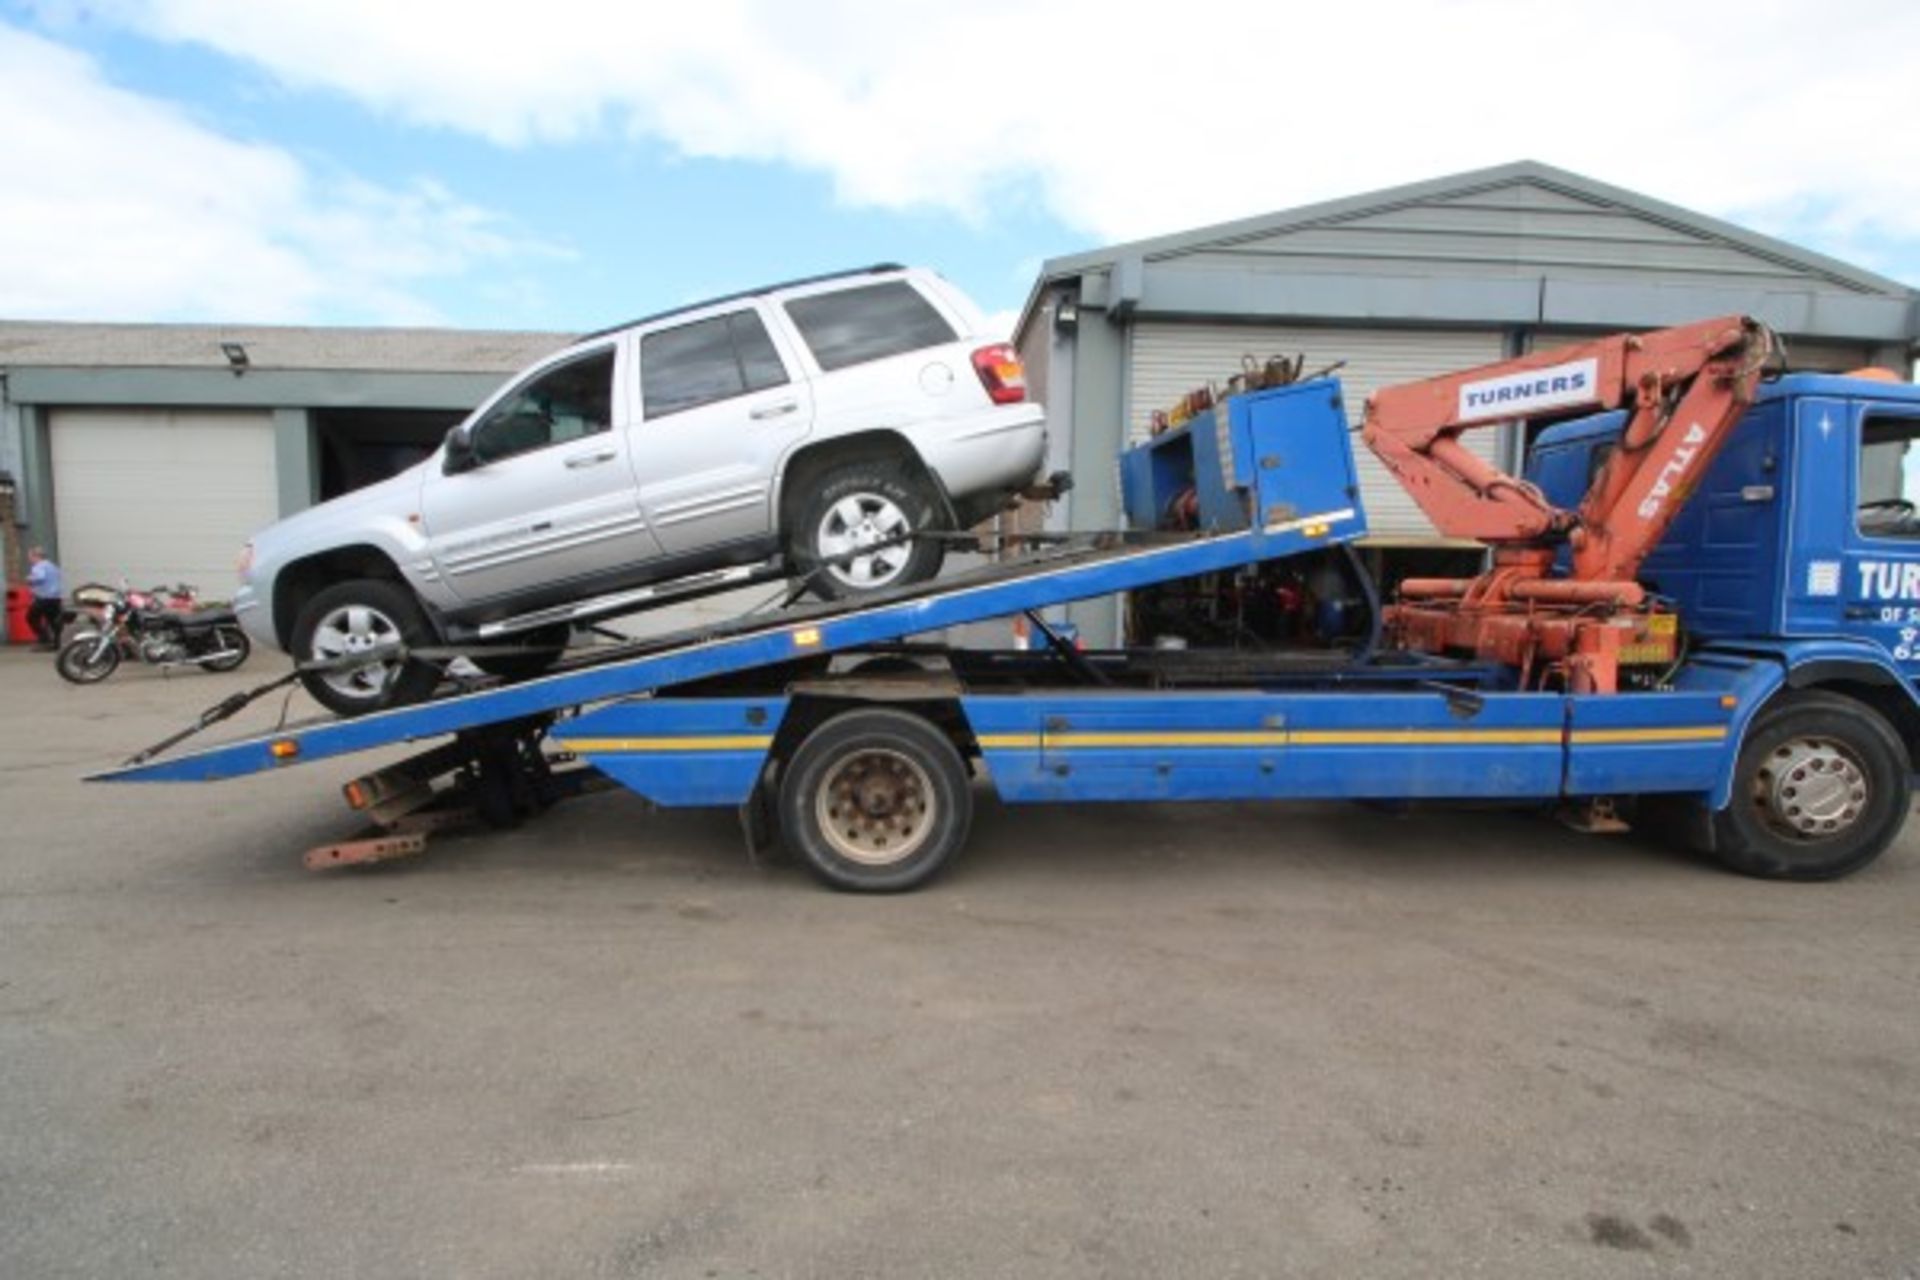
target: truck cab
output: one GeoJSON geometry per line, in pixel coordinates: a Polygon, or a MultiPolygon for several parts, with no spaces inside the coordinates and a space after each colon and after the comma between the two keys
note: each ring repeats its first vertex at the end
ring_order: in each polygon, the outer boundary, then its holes
{"type": "MultiPolygon", "coordinates": [[[[1793,374],[1766,383],[1643,568],[1642,581],[1674,604],[1692,641],[1726,644],[1787,641],[1818,645],[1828,663],[1861,646],[1914,689],[1920,670],[1920,387],[1879,377],[1793,374]]],[[[1617,443],[1625,414],[1611,411],[1543,430],[1529,451],[1526,475],[1557,506],[1576,507],[1591,478],[1617,443]]]]}

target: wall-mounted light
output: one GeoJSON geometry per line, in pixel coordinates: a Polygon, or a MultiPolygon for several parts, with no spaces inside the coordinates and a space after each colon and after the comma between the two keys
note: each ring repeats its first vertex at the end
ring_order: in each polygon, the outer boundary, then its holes
{"type": "Polygon", "coordinates": [[[250,365],[250,358],[243,344],[236,342],[221,342],[220,348],[235,376],[241,376],[250,365]]]}
{"type": "Polygon", "coordinates": [[[10,499],[17,495],[17,483],[11,471],[0,470],[0,500],[10,499]]]}
{"type": "Polygon", "coordinates": [[[1056,329],[1063,332],[1072,330],[1077,326],[1079,315],[1077,303],[1071,300],[1063,300],[1056,304],[1054,315],[1054,324],[1056,329]]]}

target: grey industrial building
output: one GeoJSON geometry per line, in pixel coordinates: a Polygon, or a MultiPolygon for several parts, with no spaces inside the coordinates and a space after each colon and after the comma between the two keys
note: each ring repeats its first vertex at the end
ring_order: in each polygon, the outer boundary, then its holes
{"type": "MultiPolygon", "coordinates": [[[[1377,387],[1526,353],[1598,333],[1655,327],[1732,313],[1754,314],[1784,334],[1794,368],[1831,371],[1878,365],[1910,377],[1920,329],[1915,289],[1832,258],[1543,164],[1522,162],[1050,260],[1041,267],[1014,334],[1049,416],[1055,457],[1079,482],[1058,522],[1077,529],[1111,528],[1120,517],[1115,453],[1188,390],[1225,382],[1247,355],[1305,354],[1309,368],[1339,360],[1351,415],[1377,387]]],[[[1362,486],[1377,546],[1434,546],[1433,529],[1389,475],[1361,449],[1362,486]]],[[[1116,611],[1097,601],[1072,610],[1084,637],[1111,639],[1116,611]]],[[[1523,442],[1506,429],[1472,440],[1484,456],[1512,469],[1523,442]]]]}
{"type": "Polygon", "coordinates": [[[70,581],[191,582],[213,599],[229,590],[239,549],[250,533],[282,516],[394,472],[425,456],[447,430],[509,374],[571,340],[564,334],[454,330],[0,322],[0,468],[17,478],[21,542],[40,541],[54,550],[70,581]]]}
{"type": "MultiPolygon", "coordinates": [[[[1075,528],[1110,528],[1118,519],[1116,450],[1182,393],[1236,372],[1244,355],[1306,354],[1310,366],[1339,359],[1355,413],[1372,387],[1501,358],[1593,332],[1650,327],[1736,311],[1757,314],[1787,336],[1796,366],[1830,370],[1877,364],[1909,374],[1916,341],[1916,292],[1905,285],[1783,242],[1538,163],[1520,163],[1047,261],[1033,286],[1015,335],[1050,417],[1054,466],[1073,470],[1079,485],[1054,519],[1075,528]]],[[[73,580],[192,581],[214,596],[229,583],[239,545],[260,525],[410,464],[507,375],[570,340],[570,334],[455,330],[74,324],[0,321],[0,469],[16,478],[21,539],[51,545],[73,580]]],[[[1433,532],[1388,477],[1362,458],[1367,505],[1381,542],[1430,543],[1433,532]]],[[[1074,616],[1090,639],[1112,636],[1114,610],[1098,604],[1078,607],[1074,616]]],[[[1487,433],[1478,447],[1512,467],[1520,443],[1509,433],[1487,433]]]]}

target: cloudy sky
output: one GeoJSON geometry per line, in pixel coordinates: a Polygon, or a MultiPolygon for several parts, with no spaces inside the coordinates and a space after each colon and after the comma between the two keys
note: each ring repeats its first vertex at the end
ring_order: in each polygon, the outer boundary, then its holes
{"type": "Polygon", "coordinates": [[[422,324],[573,330],[784,277],[887,259],[934,265],[997,313],[1018,308],[1045,257],[1522,158],[1539,159],[1811,246],[1908,281],[1920,282],[1920,5],[1909,3],[1515,3],[1468,0],[1303,6],[1211,0],[1125,5],[1106,0],[787,0],[108,0],[0,0],[0,317],[422,324]]]}

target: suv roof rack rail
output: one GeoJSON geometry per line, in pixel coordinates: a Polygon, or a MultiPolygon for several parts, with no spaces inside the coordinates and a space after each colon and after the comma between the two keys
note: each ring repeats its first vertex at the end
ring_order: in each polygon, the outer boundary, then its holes
{"type": "Polygon", "coordinates": [[[763,286],[690,303],[627,321],[585,334],[574,340],[576,344],[615,334],[633,327],[722,304],[763,296],[777,291],[862,275],[877,274],[906,270],[902,264],[889,262],[815,275],[763,286]]]}

